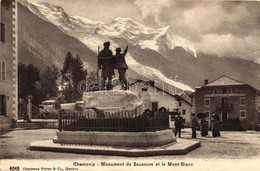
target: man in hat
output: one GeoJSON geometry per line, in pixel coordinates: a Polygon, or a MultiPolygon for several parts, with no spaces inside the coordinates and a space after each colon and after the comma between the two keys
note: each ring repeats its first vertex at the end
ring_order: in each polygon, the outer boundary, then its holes
{"type": "Polygon", "coordinates": [[[184,120],[180,115],[180,113],[178,113],[176,118],[175,119],[175,136],[176,138],[178,132],[179,138],[181,138],[181,129],[184,128],[184,120]]]}
{"type": "Polygon", "coordinates": [[[197,119],[195,114],[194,113],[190,114],[192,115],[191,123],[192,133],[192,138],[195,138],[196,140],[196,129],[199,128],[198,120],[197,119]]]}
{"type": "Polygon", "coordinates": [[[102,81],[102,86],[104,89],[105,85],[107,90],[112,90],[112,76],[114,75],[113,60],[113,56],[112,51],[108,48],[110,47],[110,43],[109,41],[104,43],[104,49],[100,51],[99,55],[98,56],[99,68],[101,65],[102,73],[101,71],[102,81]],[[107,80],[107,85],[106,83],[107,80]]]}
{"type": "Polygon", "coordinates": [[[115,61],[114,69],[118,69],[119,77],[119,79],[121,83],[123,89],[127,90],[128,88],[128,84],[125,76],[126,72],[126,71],[128,68],[128,67],[125,60],[125,56],[127,52],[128,48],[128,45],[122,54],[121,52],[121,48],[116,48],[115,61]]]}

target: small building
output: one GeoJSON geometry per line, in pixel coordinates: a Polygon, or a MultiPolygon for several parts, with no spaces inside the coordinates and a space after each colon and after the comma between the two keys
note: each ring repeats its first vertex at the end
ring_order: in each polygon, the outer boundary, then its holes
{"type": "Polygon", "coordinates": [[[211,118],[213,113],[217,113],[220,117],[221,125],[222,130],[238,130],[242,129],[245,130],[250,129],[254,129],[258,126],[259,122],[259,102],[258,102],[260,91],[247,84],[224,75],[210,82],[207,80],[205,80],[204,85],[200,87],[197,87],[195,91],[192,96],[193,102],[193,107],[194,113],[206,113],[209,126],[211,125],[211,118]]]}
{"type": "MultiPolygon", "coordinates": [[[[149,81],[137,80],[130,84],[129,89],[130,90],[137,93],[139,97],[144,103],[145,108],[153,111],[157,111],[158,110],[162,107],[166,108],[169,112],[174,112],[178,111],[185,120],[185,126],[188,127],[190,126],[191,114],[192,105],[190,96],[186,93],[184,92],[179,94],[175,94],[171,92],[169,88],[164,85],[165,84],[160,85],[153,81],[149,81]]],[[[170,118],[171,122],[172,121],[174,120],[170,118]]]]}
{"type": "Polygon", "coordinates": [[[0,24],[1,22],[0,29],[0,132],[9,129],[17,120],[18,97],[18,92],[17,65],[18,58],[17,55],[17,0],[1,0],[0,9],[0,24]]]}
{"type": "Polygon", "coordinates": [[[186,122],[185,122],[186,127],[189,127],[190,125],[191,117],[191,113],[193,113],[192,110],[192,101],[191,97],[187,92],[183,91],[183,92],[176,94],[179,96],[178,101],[178,109],[180,110],[178,110],[181,114],[183,118],[184,118],[186,122]]]}

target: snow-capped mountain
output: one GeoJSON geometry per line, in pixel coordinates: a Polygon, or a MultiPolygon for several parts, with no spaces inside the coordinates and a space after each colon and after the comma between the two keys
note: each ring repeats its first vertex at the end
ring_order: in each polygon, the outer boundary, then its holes
{"type": "MultiPolygon", "coordinates": [[[[138,45],[142,48],[148,48],[160,52],[160,45],[162,42],[167,45],[169,49],[173,49],[176,46],[187,45],[183,48],[190,50],[195,48],[193,46],[189,47],[187,46],[192,44],[179,37],[173,35],[172,31],[169,31],[169,27],[158,29],[153,29],[145,26],[131,19],[127,18],[117,18],[112,21],[108,23],[99,22],[95,22],[85,18],[77,16],[72,17],[67,14],[61,7],[50,4],[45,2],[35,1],[29,2],[24,0],[20,2],[25,6],[32,12],[43,19],[54,24],[63,31],[69,35],[74,37],[78,39],[94,52],[97,52],[97,47],[102,45],[104,41],[110,40],[111,44],[111,49],[115,49],[116,47],[120,47],[114,39],[117,38],[122,38],[132,45],[138,45]]],[[[127,58],[127,62],[130,68],[136,72],[149,79],[156,79],[168,84],[174,86],[183,90],[194,91],[191,87],[180,82],[176,82],[168,78],[158,70],[151,67],[146,66],[139,63],[131,56],[131,52],[129,52],[127,58]]],[[[194,49],[194,53],[196,56],[196,52],[194,49]]]]}
{"type": "Polygon", "coordinates": [[[123,38],[134,45],[138,45],[142,48],[148,48],[160,52],[161,47],[166,45],[169,49],[173,49],[178,46],[183,47],[186,51],[190,53],[196,57],[197,53],[194,45],[190,42],[174,34],[169,26],[158,29],[148,27],[129,18],[116,18],[109,23],[105,23],[98,21],[93,21],[89,19],[78,16],[69,16],[61,7],[50,4],[45,2],[37,1],[33,1],[29,4],[26,0],[22,0],[22,4],[26,6],[34,13],[44,19],[51,22],[57,26],[69,32],[71,31],[81,33],[96,35],[100,35],[105,36],[111,38],[123,38]]]}
{"type": "Polygon", "coordinates": [[[43,67],[47,65],[54,64],[61,67],[67,52],[70,51],[74,54],[78,54],[84,62],[89,72],[97,70],[97,58],[98,46],[102,46],[105,41],[110,41],[112,50],[118,47],[124,47],[129,44],[129,50],[126,57],[127,63],[129,67],[128,73],[130,77],[138,79],[149,79],[158,81],[160,83],[167,83],[183,90],[189,90],[203,83],[205,79],[215,79],[221,75],[226,74],[231,77],[245,82],[259,88],[260,82],[259,78],[252,77],[252,75],[260,75],[260,65],[247,60],[237,59],[225,57],[220,58],[216,56],[203,53],[196,54],[196,50],[192,44],[184,39],[175,35],[170,27],[166,27],[158,29],[150,28],[131,19],[127,18],[116,18],[108,23],[94,21],[78,16],[70,16],[60,7],[43,2],[38,2],[34,0],[20,0],[20,4],[18,10],[19,40],[19,58],[20,62],[38,64],[37,67],[43,67]],[[167,78],[173,78],[178,75],[177,82],[167,78]]]}

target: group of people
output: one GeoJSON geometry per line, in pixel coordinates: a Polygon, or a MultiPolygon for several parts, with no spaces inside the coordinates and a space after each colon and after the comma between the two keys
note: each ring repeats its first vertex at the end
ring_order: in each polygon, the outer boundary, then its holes
{"type": "Polygon", "coordinates": [[[102,83],[102,87],[107,90],[111,90],[112,88],[112,78],[115,74],[114,70],[117,69],[118,71],[119,76],[119,80],[121,84],[123,89],[128,89],[128,85],[127,80],[125,76],[128,67],[125,60],[125,56],[128,50],[128,45],[126,48],[123,52],[124,53],[121,53],[122,49],[120,48],[116,48],[116,53],[114,56],[111,50],[109,49],[110,45],[110,43],[109,41],[104,43],[104,47],[103,50],[100,51],[98,55],[98,66],[102,71],[101,70],[102,83]]]}
{"type": "MultiPolygon", "coordinates": [[[[200,123],[200,125],[196,116],[197,115],[193,113],[192,115],[191,124],[192,134],[192,138],[195,138],[196,140],[196,130],[200,130],[201,132],[201,136],[204,137],[208,136],[208,125],[206,120],[205,117],[202,117],[200,123]]],[[[219,114],[213,114],[212,117],[212,136],[215,137],[219,137],[220,135],[220,129],[219,127],[220,119],[218,115],[219,114]]],[[[180,116],[180,112],[179,114],[178,112],[177,117],[175,117],[175,137],[176,137],[178,133],[179,138],[181,138],[181,129],[184,129],[184,119],[180,116]]]]}
{"type": "MultiPolygon", "coordinates": [[[[192,130],[192,138],[196,138],[196,131],[198,128],[201,132],[201,136],[204,137],[208,136],[208,125],[206,120],[205,117],[202,117],[200,122],[200,126],[197,119],[197,118],[195,114],[192,114],[191,126],[192,130]]],[[[212,136],[215,137],[219,137],[220,135],[220,129],[219,127],[220,119],[218,115],[219,114],[213,114],[212,117],[212,136]]]]}

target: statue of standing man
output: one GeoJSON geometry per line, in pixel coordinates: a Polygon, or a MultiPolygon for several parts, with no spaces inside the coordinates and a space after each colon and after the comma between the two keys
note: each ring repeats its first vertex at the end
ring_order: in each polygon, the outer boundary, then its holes
{"type": "Polygon", "coordinates": [[[128,67],[125,60],[125,56],[128,50],[128,45],[122,54],[121,52],[121,48],[116,48],[115,63],[114,69],[118,69],[119,77],[120,83],[121,81],[122,89],[123,89],[127,90],[128,88],[128,83],[126,78],[125,75],[128,68],[128,67]]]}
{"type": "Polygon", "coordinates": [[[111,90],[112,88],[112,76],[116,74],[114,73],[113,60],[113,56],[112,51],[108,48],[110,47],[110,43],[109,41],[104,43],[104,49],[100,51],[98,55],[99,67],[101,66],[102,72],[101,71],[102,83],[102,88],[104,89],[106,86],[106,90],[111,90]],[[106,82],[107,80],[107,84],[106,82]]]}

